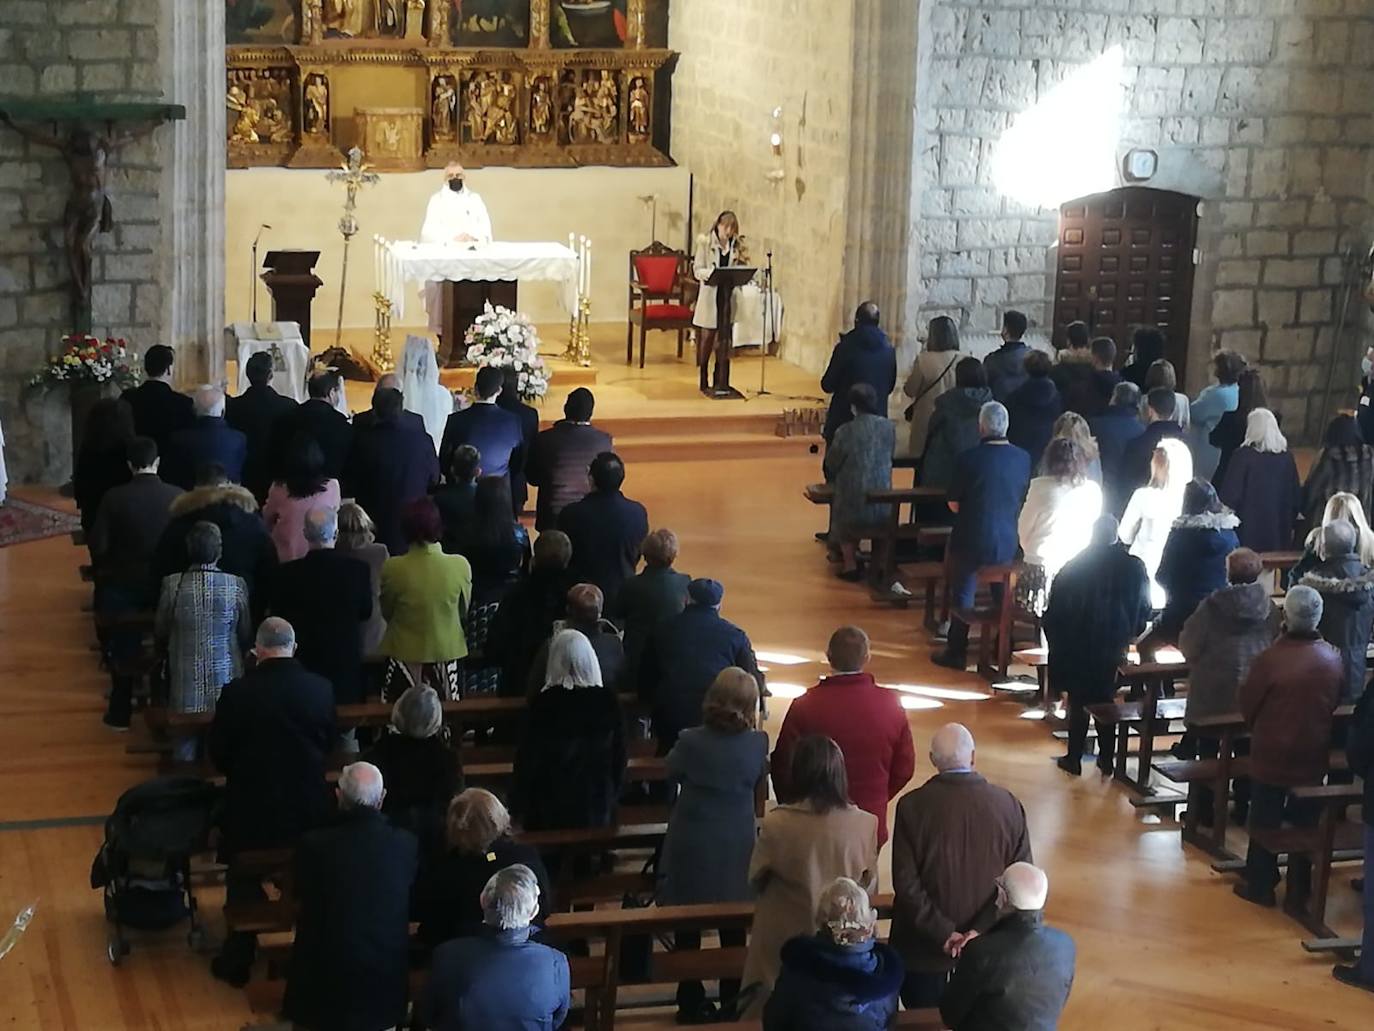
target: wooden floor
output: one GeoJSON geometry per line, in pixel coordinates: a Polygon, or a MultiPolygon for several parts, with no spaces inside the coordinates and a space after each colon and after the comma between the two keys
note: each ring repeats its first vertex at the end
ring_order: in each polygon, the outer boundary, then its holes
{"type": "MultiPolygon", "coordinates": [[[[88,867],[102,835],[99,823],[121,791],[147,774],[146,764],[123,755],[124,738],[100,727],[103,683],[95,668],[77,568],[82,555],[64,538],[0,549],[0,883],[0,927],[28,902],[39,901],[32,927],[0,966],[0,1024],[23,1029],[238,1029],[251,1019],[239,993],[218,984],[177,933],[145,939],[117,971],[106,963],[100,894],[87,888],[88,867]],[[19,822],[92,817],[77,826],[27,827],[19,822]]],[[[979,769],[1016,792],[1028,810],[1036,858],[1051,874],[1049,920],[1074,934],[1080,955],[1076,982],[1063,1029],[1366,1029],[1374,1027],[1374,997],[1334,984],[1329,961],[1307,956],[1298,946],[1304,932],[1289,918],[1241,903],[1199,854],[1182,848],[1175,827],[1142,824],[1119,787],[1090,776],[1070,781],[1050,761],[1058,750],[1040,724],[1017,718],[1020,708],[1010,700],[943,698],[910,713],[919,756],[918,782],[932,773],[925,755],[931,733],[949,719],[965,722],[977,737],[979,769]]],[[[726,583],[725,614],[748,629],[780,694],[814,681],[828,633],[843,621],[863,624],[875,640],[875,671],[886,683],[980,690],[980,682],[933,668],[915,614],[873,609],[862,592],[829,576],[820,548],[811,539],[818,513],[800,498],[800,486],[816,477],[816,460],[803,455],[762,460],[631,465],[626,493],[647,503],[654,526],[670,525],[682,536],[681,568],[726,583]]],[[[1347,886],[1354,869],[1343,867],[1332,890],[1331,922],[1343,934],[1358,930],[1358,898],[1347,886]]],[[[768,728],[775,732],[786,702],[778,699],[768,728]]],[[[219,901],[206,891],[207,910],[219,901]]]]}

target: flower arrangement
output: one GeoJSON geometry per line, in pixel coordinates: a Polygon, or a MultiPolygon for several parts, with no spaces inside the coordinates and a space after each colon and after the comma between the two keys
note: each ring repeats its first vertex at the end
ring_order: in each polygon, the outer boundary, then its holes
{"type": "Polygon", "coordinates": [[[536,330],[526,317],[501,306],[494,307],[488,302],[483,312],[468,330],[465,338],[466,362],[476,366],[512,367],[517,371],[520,397],[526,401],[538,401],[544,397],[549,388],[549,372],[538,352],[540,342],[536,330]]]}
{"type": "Polygon", "coordinates": [[[121,388],[137,385],[137,376],[129,364],[130,356],[126,341],[121,338],[108,338],[103,341],[93,336],[73,334],[63,337],[63,350],[48,359],[45,365],[31,380],[32,386],[50,386],[76,383],[113,384],[121,388]]]}

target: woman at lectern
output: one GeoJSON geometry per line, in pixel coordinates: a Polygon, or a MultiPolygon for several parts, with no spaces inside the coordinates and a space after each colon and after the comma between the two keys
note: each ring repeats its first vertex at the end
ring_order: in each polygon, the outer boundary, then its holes
{"type": "Polygon", "coordinates": [[[700,375],[700,388],[704,391],[708,389],[708,365],[715,350],[717,325],[717,307],[716,288],[706,284],[715,268],[739,264],[739,224],[735,213],[727,210],[719,214],[710,232],[699,236],[694,261],[694,273],[700,285],[692,324],[698,329],[697,357],[700,375]]]}

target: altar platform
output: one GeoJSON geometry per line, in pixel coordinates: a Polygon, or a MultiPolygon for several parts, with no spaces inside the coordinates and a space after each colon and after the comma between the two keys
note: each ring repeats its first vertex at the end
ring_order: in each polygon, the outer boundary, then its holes
{"type": "MultiPolygon", "coordinates": [[[[690,342],[681,362],[676,357],[676,335],[651,334],[645,368],[625,364],[625,332],[623,324],[605,323],[592,325],[592,367],[582,368],[559,357],[567,337],[567,326],[538,325],[545,346],[542,353],[552,372],[550,392],[539,409],[546,426],[562,417],[562,404],[570,390],[584,385],[596,394],[596,424],[614,436],[617,451],[629,461],[759,457],[804,454],[820,437],[810,436],[779,437],[776,432],[783,411],[822,407],[826,401],[819,389],[819,376],[777,357],[767,358],[766,395],[759,396],[759,356],[755,349],[737,351],[732,364],[732,383],[746,399],[714,401],[701,396],[690,342]]],[[[370,406],[371,385],[360,382],[347,383],[349,407],[358,412],[370,406]]],[[[440,377],[451,390],[470,387],[474,369],[445,370],[440,377]]],[[[358,350],[371,347],[371,330],[344,330],[343,345],[358,350]]],[[[399,354],[407,331],[398,328],[393,335],[393,349],[399,354]]],[[[333,333],[316,335],[316,348],[333,344],[333,333]]]]}

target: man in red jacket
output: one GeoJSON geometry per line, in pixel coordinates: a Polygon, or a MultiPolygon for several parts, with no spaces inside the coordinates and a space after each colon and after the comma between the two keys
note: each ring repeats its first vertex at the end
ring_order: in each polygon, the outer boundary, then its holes
{"type": "Polygon", "coordinates": [[[879,687],[870,673],[863,672],[870,658],[868,637],[861,628],[846,625],[833,632],[826,655],[833,672],[803,696],[793,701],[783,722],[771,761],[773,784],[779,800],[790,801],[790,754],[797,741],[808,735],[819,734],[835,740],[844,755],[852,803],[878,817],[878,847],[887,840],[886,806],[912,778],[915,767],[914,745],[904,709],[895,693],[879,687]]]}
{"type": "MultiPolygon", "coordinates": [[[[1284,600],[1284,634],[1255,660],[1238,692],[1240,709],[1250,733],[1251,800],[1249,818],[1250,830],[1279,828],[1286,817],[1295,826],[1313,826],[1318,815],[1309,802],[1287,804],[1289,788],[1320,784],[1327,773],[1332,739],[1332,718],[1344,680],[1341,652],[1321,639],[1318,630],[1323,610],[1322,596],[1309,586],[1298,585],[1288,590],[1284,600]]],[[[1273,906],[1279,876],[1276,856],[1256,843],[1251,836],[1243,882],[1234,886],[1235,895],[1258,905],[1273,906]]],[[[1311,858],[1290,854],[1287,905],[1301,907],[1310,891],[1311,858]]]]}

